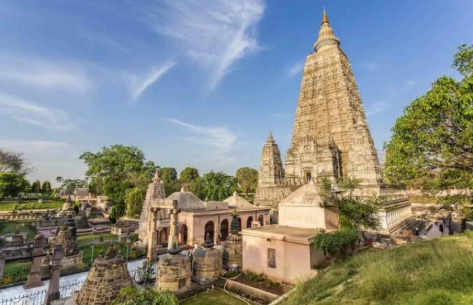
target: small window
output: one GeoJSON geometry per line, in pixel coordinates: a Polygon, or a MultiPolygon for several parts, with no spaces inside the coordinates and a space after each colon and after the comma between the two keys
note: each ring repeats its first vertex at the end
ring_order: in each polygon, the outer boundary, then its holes
{"type": "Polygon", "coordinates": [[[276,254],[275,249],[268,249],[267,256],[268,254],[268,267],[272,268],[276,268],[276,254]]]}

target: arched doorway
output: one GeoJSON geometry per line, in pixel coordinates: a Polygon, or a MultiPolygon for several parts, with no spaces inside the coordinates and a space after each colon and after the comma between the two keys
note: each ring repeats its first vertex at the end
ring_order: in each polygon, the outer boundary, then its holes
{"type": "Polygon", "coordinates": [[[263,215],[259,215],[258,217],[258,221],[262,227],[263,225],[264,227],[264,219],[263,215]]]}
{"type": "Polygon", "coordinates": [[[239,231],[243,230],[242,229],[242,221],[240,217],[236,218],[238,219],[239,225],[239,231]]]}
{"type": "Polygon", "coordinates": [[[229,223],[227,219],[223,219],[220,226],[220,239],[222,242],[226,240],[228,236],[229,228],[229,223]]]}
{"type": "Polygon", "coordinates": [[[181,243],[183,243],[187,244],[188,232],[187,226],[188,225],[184,224],[181,227],[181,243]]]}
{"type": "Polygon", "coordinates": [[[166,229],[161,229],[158,233],[158,242],[159,244],[164,243],[166,243],[167,239],[167,234],[166,229]]]}
{"type": "Polygon", "coordinates": [[[205,226],[204,239],[206,239],[208,235],[213,242],[214,240],[214,222],[212,221],[208,221],[205,226]]]}
{"type": "Polygon", "coordinates": [[[253,221],[253,217],[251,216],[249,216],[247,220],[246,228],[251,228],[252,223],[253,221]]]}

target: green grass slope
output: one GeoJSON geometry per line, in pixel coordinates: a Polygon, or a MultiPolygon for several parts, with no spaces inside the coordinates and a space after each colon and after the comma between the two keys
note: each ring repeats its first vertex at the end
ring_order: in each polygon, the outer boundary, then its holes
{"type": "Polygon", "coordinates": [[[420,305],[453,304],[473,304],[473,238],[461,235],[440,238],[407,245],[383,251],[379,250],[369,250],[358,254],[345,261],[336,264],[326,271],[320,273],[316,277],[298,285],[296,289],[283,304],[288,305],[315,304],[412,304],[420,305]]]}

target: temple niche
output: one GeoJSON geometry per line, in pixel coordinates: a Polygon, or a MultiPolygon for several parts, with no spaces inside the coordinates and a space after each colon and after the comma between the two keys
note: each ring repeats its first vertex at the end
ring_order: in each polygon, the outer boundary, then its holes
{"type": "Polygon", "coordinates": [[[395,225],[390,225],[382,220],[384,233],[391,233],[411,219],[412,213],[396,213],[395,209],[402,210],[410,209],[406,193],[399,191],[393,196],[393,191],[387,191],[383,184],[378,157],[369,129],[358,89],[349,60],[340,47],[340,40],[335,36],[326,13],[324,12],[318,38],[314,45],[314,52],[307,56],[304,67],[296,110],[291,143],[285,157],[285,168],[282,167],[280,153],[271,134],[263,147],[260,166],[258,184],[255,199],[255,204],[272,207],[273,221],[277,221],[278,204],[292,192],[311,181],[319,182],[326,178],[334,182],[342,178],[357,178],[361,187],[354,192],[357,197],[381,196],[386,200],[385,205],[390,207],[380,211],[381,220],[396,218],[395,225]]]}

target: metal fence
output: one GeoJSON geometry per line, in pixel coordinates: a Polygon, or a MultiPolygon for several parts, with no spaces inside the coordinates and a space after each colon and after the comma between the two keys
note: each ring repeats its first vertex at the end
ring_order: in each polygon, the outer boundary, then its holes
{"type": "MultiPolygon", "coordinates": [[[[46,299],[47,289],[41,290],[26,294],[9,298],[4,298],[0,300],[0,305],[44,305],[45,297],[46,299]]],[[[84,283],[84,281],[75,281],[60,286],[59,290],[60,292],[60,297],[64,298],[72,296],[74,293],[78,292],[84,283]]],[[[144,275],[143,267],[138,267],[129,271],[130,275],[135,282],[140,282],[144,275]]],[[[152,270],[152,276],[154,279],[155,268],[153,265],[152,270]]]]}
{"type": "MultiPolygon", "coordinates": [[[[14,297],[9,298],[5,298],[0,301],[0,305],[44,305],[47,292],[47,288],[42,290],[37,291],[30,293],[14,297]]],[[[61,286],[59,289],[61,298],[71,297],[75,292],[79,291],[84,282],[85,281],[75,281],[61,286]]]]}

